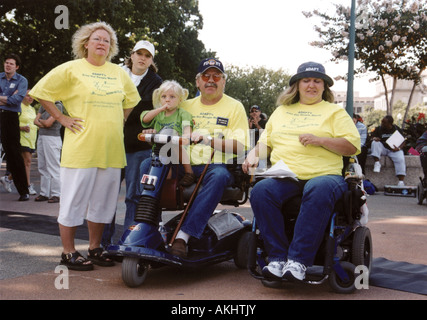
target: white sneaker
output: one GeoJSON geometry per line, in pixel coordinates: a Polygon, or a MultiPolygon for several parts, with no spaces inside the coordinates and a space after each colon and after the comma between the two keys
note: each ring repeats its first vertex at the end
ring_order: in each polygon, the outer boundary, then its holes
{"type": "Polygon", "coordinates": [[[33,184],[31,184],[28,186],[29,194],[32,195],[36,195],[37,193],[34,188],[33,184]]]}
{"type": "Polygon", "coordinates": [[[11,181],[5,176],[1,178],[0,177],[0,182],[3,186],[6,191],[10,193],[11,191],[12,193],[12,181],[11,181]]]}
{"type": "Polygon", "coordinates": [[[397,186],[402,187],[400,186],[405,186],[404,181],[399,181],[397,185],[397,186]]]}
{"type": "Polygon", "coordinates": [[[262,274],[267,278],[276,278],[280,279],[281,278],[283,273],[283,269],[286,263],[283,261],[272,261],[266,266],[262,269],[262,274]]]}
{"type": "Polygon", "coordinates": [[[306,272],[306,266],[298,262],[292,260],[288,260],[288,261],[283,269],[283,273],[282,277],[283,277],[291,281],[295,280],[300,280],[300,281],[304,280],[306,272]]]}
{"type": "Polygon", "coordinates": [[[373,172],[379,173],[381,169],[381,163],[378,161],[377,160],[374,164],[373,172]]]}

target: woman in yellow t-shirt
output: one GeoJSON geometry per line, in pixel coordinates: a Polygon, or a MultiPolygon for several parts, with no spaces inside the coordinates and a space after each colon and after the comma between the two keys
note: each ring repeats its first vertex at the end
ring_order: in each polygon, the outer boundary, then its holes
{"type": "Polygon", "coordinates": [[[259,156],[264,156],[269,153],[273,165],[281,159],[296,175],[297,179],[264,179],[256,184],[251,193],[251,205],[266,246],[269,257],[269,264],[262,269],[265,277],[304,280],[306,267],[311,266],[322,240],[336,201],[341,198],[348,186],[341,174],[343,163],[342,156],[354,155],[360,152],[360,136],[351,118],[343,108],[334,104],[334,96],[330,88],[334,81],[326,75],[324,67],[320,63],[308,62],[299,66],[297,73],[290,80],[290,86],[278,99],[278,106],[269,119],[256,147],[250,152],[242,166],[245,172],[258,164],[259,156]],[[291,242],[286,237],[283,217],[281,211],[282,204],[297,194],[302,194],[302,204],[294,230],[294,236],[291,242]]]}
{"type": "MultiPolygon", "coordinates": [[[[36,110],[30,105],[33,101],[32,97],[28,95],[29,90],[27,90],[27,94],[22,101],[21,106],[21,112],[19,115],[20,141],[21,149],[21,153],[22,157],[23,157],[28,185],[29,194],[32,195],[37,194],[33,186],[30,182],[31,163],[32,159],[32,153],[34,153],[36,146],[37,132],[38,128],[34,124],[33,122],[36,116],[36,110]]],[[[11,181],[14,179],[11,173],[6,177],[11,181]]]]}
{"type": "Polygon", "coordinates": [[[121,170],[126,164],[123,134],[123,124],[132,109],[140,100],[139,94],[130,78],[122,68],[110,62],[111,58],[118,53],[117,38],[114,30],[105,22],[95,22],[81,27],[73,36],[72,46],[76,60],[67,62],[55,68],[39,81],[30,93],[34,98],[39,100],[47,112],[65,127],[60,176],[61,182],[61,202],[58,220],[63,248],[61,263],[71,269],[80,270],[92,270],[94,264],[106,266],[115,264],[104,255],[100,243],[105,223],[110,223],[115,213],[119,191],[121,170]],[[83,224],[85,217],[88,223],[89,235],[88,260],[75,250],[74,237],[76,226],[83,224]],[[62,113],[56,108],[54,102],[61,100],[69,116],[62,113]]]}
{"type": "Polygon", "coordinates": [[[21,106],[21,113],[19,117],[20,133],[21,152],[23,157],[26,170],[29,191],[30,195],[37,194],[33,186],[30,182],[30,176],[32,156],[36,148],[36,143],[38,127],[34,125],[34,120],[36,116],[36,111],[31,105],[33,98],[28,94],[29,90],[23,100],[21,106]]]}

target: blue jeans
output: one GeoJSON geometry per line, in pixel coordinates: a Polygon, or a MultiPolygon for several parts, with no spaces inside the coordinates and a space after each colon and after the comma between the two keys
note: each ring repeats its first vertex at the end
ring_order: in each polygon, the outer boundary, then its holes
{"type": "Polygon", "coordinates": [[[342,176],[334,175],[327,175],[318,177],[308,180],[302,190],[299,182],[291,179],[263,179],[255,185],[251,192],[250,202],[261,234],[264,240],[266,250],[269,256],[269,261],[284,261],[291,260],[299,262],[307,266],[311,266],[322,241],[336,202],[341,198],[348,187],[342,176]],[[302,194],[302,201],[300,211],[295,226],[293,239],[290,244],[286,236],[284,219],[281,209],[284,202],[297,194],[302,194]]]}
{"type": "MultiPolygon", "coordinates": [[[[129,226],[135,224],[134,220],[134,216],[136,211],[136,207],[138,203],[140,195],[139,190],[140,178],[139,173],[139,169],[142,162],[146,159],[151,157],[151,149],[147,149],[149,150],[145,150],[132,153],[126,153],[127,166],[125,168],[125,174],[124,176],[126,184],[126,194],[125,201],[126,209],[124,223],[124,230],[127,230],[129,226]]],[[[113,238],[115,231],[115,215],[111,224],[106,224],[104,230],[102,238],[102,242],[103,246],[107,245],[113,242],[113,238]]]]}
{"type": "MultiPolygon", "coordinates": [[[[196,238],[200,238],[207,224],[209,219],[216,208],[221,199],[225,189],[233,183],[233,176],[228,170],[225,164],[210,164],[207,170],[201,185],[201,189],[196,196],[190,209],[187,213],[185,220],[181,227],[182,231],[196,238]]],[[[149,172],[150,161],[146,160],[141,165],[140,172],[140,176],[149,172]]],[[[196,177],[200,177],[205,165],[191,166],[196,177]]],[[[183,175],[183,169],[180,164],[180,174],[183,175]]]]}

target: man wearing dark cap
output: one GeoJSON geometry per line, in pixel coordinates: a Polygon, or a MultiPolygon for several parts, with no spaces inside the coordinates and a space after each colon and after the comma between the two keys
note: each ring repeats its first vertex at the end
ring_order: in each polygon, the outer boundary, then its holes
{"type": "Polygon", "coordinates": [[[265,128],[266,120],[261,117],[261,108],[257,105],[253,105],[250,110],[250,115],[249,120],[248,122],[251,135],[251,138],[253,133],[254,139],[254,144],[255,146],[263,129],[265,128]]]}
{"type": "Polygon", "coordinates": [[[227,169],[225,164],[237,154],[243,154],[249,142],[247,137],[248,127],[246,113],[242,104],[224,93],[226,78],[223,65],[218,59],[209,58],[201,61],[196,78],[196,84],[200,92],[198,97],[183,102],[181,107],[192,114],[194,123],[192,140],[196,141],[203,139],[202,143],[191,145],[189,150],[190,158],[194,173],[199,177],[205,166],[209,161],[213,150],[215,150],[214,158],[209,166],[202,183],[203,187],[194,201],[172,247],[172,253],[182,256],[186,254],[186,244],[190,237],[200,238],[211,216],[221,199],[224,191],[227,186],[231,185],[233,178],[227,169]]]}

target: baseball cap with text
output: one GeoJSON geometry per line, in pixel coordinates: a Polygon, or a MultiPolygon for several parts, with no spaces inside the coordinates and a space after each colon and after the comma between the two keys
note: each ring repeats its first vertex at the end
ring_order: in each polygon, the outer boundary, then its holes
{"type": "Polygon", "coordinates": [[[206,71],[207,69],[211,68],[215,68],[224,73],[224,68],[222,63],[218,59],[212,58],[206,58],[201,61],[198,68],[198,73],[202,73],[206,71]]]}

